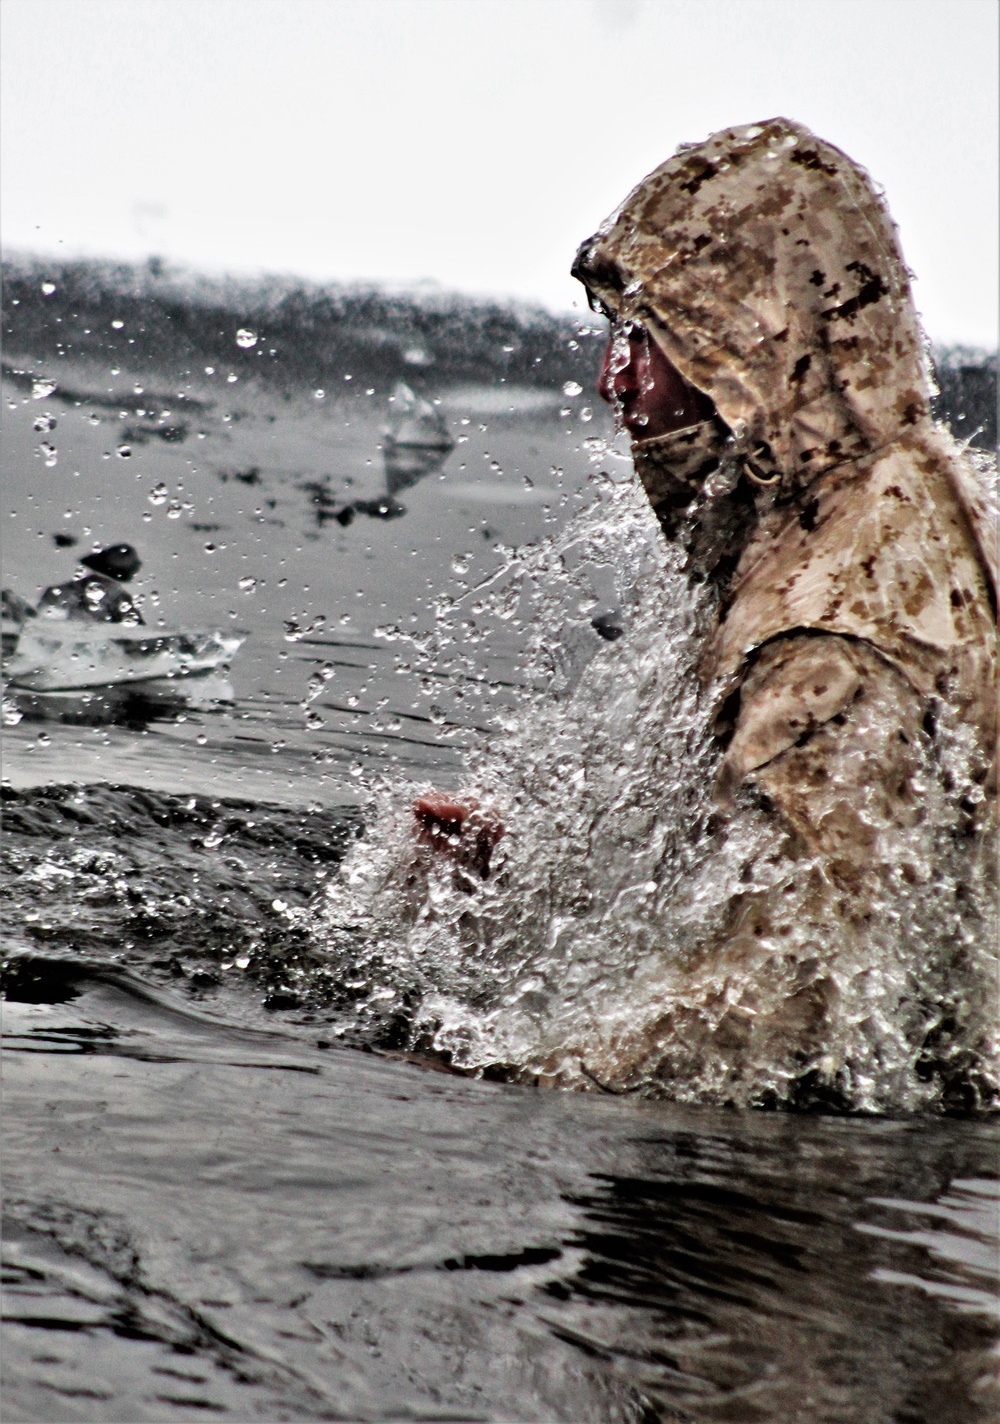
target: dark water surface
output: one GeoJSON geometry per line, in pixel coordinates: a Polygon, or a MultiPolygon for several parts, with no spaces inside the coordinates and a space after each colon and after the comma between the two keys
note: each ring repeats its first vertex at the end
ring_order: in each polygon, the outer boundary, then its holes
{"type": "Polygon", "coordinates": [[[5,1003],[6,1419],[194,1419],[217,1413],[240,1419],[769,1420],[960,1420],[989,1417],[986,1352],[995,1336],[997,1126],[988,1124],[823,1119],[692,1110],[509,1088],[445,1076],[392,1058],[324,1048],[315,1029],[252,1030],[218,1022],[122,971],[83,968],[62,978],[63,1004],[5,1003]]]}
{"type": "MultiPolygon", "coordinates": [[[[232,669],[235,704],[107,723],[77,707],[41,722],[30,711],[5,729],[4,1273],[3,1412],[5,1420],[390,1419],[528,1421],[827,1421],[929,1424],[996,1419],[1000,1125],[995,1120],[846,1118],[685,1108],[615,1096],[548,1093],[451,1075],[429,1059],[341,1032],[351,984],[323,984],[316,939],[303,928],[359,829],[372,775],[454,784],[464,748],[517,693],[521,671],[517,625],[473,656],[474,618],[451,654],[430,666],[404,637],[432,627],[436,601],[461,596],[515,548],[536,541],[588,501],[589,439],[609,432],[556,394],[468,389],[441,393],[456,448],[441,466],[395,494],[406,514],[368,513],[388,491],[378,442],[386,390],[337,398],[244,391],[219,362],[213,377],[185,383],[187,407],[149,373],[74,368],[68,400],[7,383],[6,485],[15,515],[5,543],[5,582],[32,599],[94,542],[133,541],[146,561],[138,586],[151,625],[241,627],[250,634],[232,669]]],[[[582,621],[607,612],[598,590],[582,621]]]]}

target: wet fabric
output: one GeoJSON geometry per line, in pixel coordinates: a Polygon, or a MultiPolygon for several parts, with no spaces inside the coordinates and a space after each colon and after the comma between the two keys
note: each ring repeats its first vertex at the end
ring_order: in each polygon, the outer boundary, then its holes
{"type": "Polygon", "coordinates": [[[767,828],[763,843],[748,852],[723,925],[708,929],[692,961],[690,993],[671,977],[649,1026],[605,1060],[611,1080],[679,1086],[714,1056],[723,1099],[764,1101],[752,1083],[754,1063],[787,1080],[778,1098],[857,1104],[879,1074],[878,1023],[900,1026],[892,1057],[939,1103],[970,1107],[997,1097],[994,877],[996,714],[996,537],[994,516],[958,445],[931,418],[923,341],[897,236],[884,200],[862,168],[800,126],[778,118],[687,146],[643,181],[578,255],[574,271],[613,321],[641,323],[683,376],[715,402],[717,420],[633,445],[636,470],[667,538],[685,547],[690,576],[715,583],[717,602],[706,627],[698,669],[708,727],[716,739],[720,856],[755,824],[767,828]]]}
{"type": "MultiPolygon", "coordinates": [[[[643,324],[684,377],[710,396],[732,437],[730,451],[753,507],[728,539],[737,563],[724,591],[719,625],[707,644],[701,673],[720,704],[737,700],[756,651],[780,636],[827,634],[864,641],[928,700],[945,701],[976,729],[980,770],[992,763],[995,744],[996,535],[987,505],[953,441],[931,421],[923,341],[897,236],[885,203],[862,168],[799,125],[780,119],[717,134],[702,145],[687,147],[645,179],[579,254],[574,271],[611,315],[643,324]]],[[[704,446],[701,427],[635,445],[636,466],[659,514],[672,460],[691,437],[704,446]]],[[[699,493],[700,515],[720,497],[710,489],[699,493]]],[[[685,456],[675,463],[677,480],[691,481],[685,456]]],[[[675,509],[663,525],[670,536],[679,525],[675,509]]]]}

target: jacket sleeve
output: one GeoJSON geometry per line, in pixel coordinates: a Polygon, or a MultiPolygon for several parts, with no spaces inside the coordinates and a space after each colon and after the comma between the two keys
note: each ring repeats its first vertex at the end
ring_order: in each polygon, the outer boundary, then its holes
{"type": "Polygon", "coordinates": [[[771,812],[777,814],[803,854],[821,856],[833,873],[854,880],[874,856],[881,858],[884,834],[909,829],[919,813],[915,789],[924,766],[923,700],[904,678],[872,649],[848,639],[823,635],[784,638],[764,649],[745,680],[734,732],[719,769],[718,798],[722,806],[731,806],[742,787],[752,792],[771,812]]]}

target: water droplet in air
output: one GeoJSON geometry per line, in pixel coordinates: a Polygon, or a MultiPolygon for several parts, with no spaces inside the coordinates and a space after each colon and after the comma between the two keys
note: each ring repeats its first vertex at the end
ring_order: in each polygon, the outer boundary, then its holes
{"type": "Polygon", "coordinates": [[[306,730],[319,730],[325,726],[325,720],[315,711],[311,709],[305,713],[305,726],[306,730]]]}
{"type": "Polygon", "coordinates": [[[41,290],[44,296],[49,296],[55,293],[56,289],[56,285],[50,281],[44,281],[41,285],[41,290]]]}
{"type": "Polygon", "coordinates": [[[215,368],[212,366],[206,366],[204,369],[206,375],[213,375],[215,372],[215,368]]]}
{"type": "Polygon", "coordinates": [[[230,373],[227,377],[227,383],[235,383],[238,381],[238,377],[235,373],[230,373]]]}
{"type": "Polygon", "coordinates": [[[40,378],[33,381],[32,390],[32,396],[34,400],[43,399],[53,394],[57,388],[57,382],[47,378],[40,378]]]}
{"type": "Polygon", "coordinates": [[[38,447],[38,453],[43,456],[46,467],[50,468],[55,466],[57,462],[57,451],[56,447],[48,442],[42,442],[38,447]]]}
{"type": "Polygon", "coordinates": [[[313,394],[316,400],[323,400],[325,397],[325,390],[321,388],[315,390],[313,394]]]}
{"type": "Polygon", "coordinates": [[[257,578],[250,576],[245,576],[238,581],[238,586],[242,592],[247,593],[253,592],[257,585],[257,578]]]}
{"type": "Polygon", "coordinates": [[[148,496],[149,503],[155,506],[163,505],[168,500],[168,491],[167,487],[164,483],[160,482],[151,490],[148,496]]]}
{"type": "Polygon", "coordinates": [[[124,325],[123,321],[118,319],[114,319],[111,324],[113,329],[119,330],[123,329],[124,325]]]}
{"type": "Polygon", "coordinates": [[[471,554],[466,554],[457,556],[452,560],[451,567],[453,572],[460,575],[468,572],[470,566],[471,554]]]}
{"type": "Polygon", "coordinates": [[[250,956],[243,954],[245,955],[238,955],[234,961],[235,966],[240,969],[246,969],[250,963],[250,956]]]}
{"type": "Polygon", "coordinates": [[[251,330],[246,328],[242,328],[237,331],[235,339],[238,346],[244,349],[252,348],[258,342],[258,334],[251,330]]]}
{"type": "Polygon", "coordinates": [[[55,418],[48,414],[44,414],[36,419],[33,427],[35,431],[41,433],[48,432],[56,428],[57,422],[55,418]]]}
{"type": "Polygon", "coordinates": [[[2,706],[2,719],[3,725],[10,726],[17,725],[22,719],[23,715],[19,708],[12,702],[4,700],[2,706]]]}
{"type": "Polygon", "coordinates": [[[207,744],[207,736],[203,733],[198,733],[195,739],[198,745],[203,746],[207,744]]]}
{"type": "Polygon", "coordinates": [[[444,710],[436,704],[432,704],[429,709],[428,714],[429,720],[436,725],[443,725],[446,720],[446,714],[444,710]]]}
{"type": "Polygon", "coordinates": [[[126,444],[123,444],[116,447],[116,454],[120,457],[118,458],[126,459],[131,457],[132,453],[131,447],[126,444]]]}
{"type": "Polygon", "coordinates": [[[583,389],[579,383],[571,380],[566,382],[563,386],[563,395],[569,398],[574,398],[580,395],[583,389]]]}
{"type": "Polygon", "coordinates": [[[180,503],[176,501],[172,501],[167,510],[167,517],[173,519],[179,518],[182,512],[182,507],[180,503]]]}
{"type": "Polygon", "coordinates": [[[213,542],[209,541],[203,545],[205,552],[210,553],[216,551],[216,546],[213,542]]]}
{"type": "Polygon", "coordinates": [[[583,407],[579,413],[579,417],[582,422],[588,422],[592,419],[593,415],[592,409],[588,407],[583,407]]]}

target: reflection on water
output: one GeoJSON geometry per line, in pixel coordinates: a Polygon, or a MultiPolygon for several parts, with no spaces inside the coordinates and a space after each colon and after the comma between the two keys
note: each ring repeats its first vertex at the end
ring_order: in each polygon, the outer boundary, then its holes
{"type": "Polygon", "coordinates": [[[449,449],[394,444],[387,444],[384,452],[387,496],[391,498],[401,491],[412,487],[421,479],[441,470],[449,454],[449,449]]]}
{"type": "Polygon", "coordinates": [[[349,527],[357,514],[379,519],[392,519],[406,514],[406,507],[394,497],[402,491],[411,488],[426,476],[441,471],[449,455],[451,446],[442,447],[398,444],[387,438],[382,447],[385,475],[385,491],[368,498],[346,499],[332,490],[328,479],[306,481],[300,487],[310,497],[317,528],[334,521],[343,528],[349,527]]]}
{"type": "Polygon", "coordinates": [[[319,1020],[268,1031],[248,1016],[230,1025],[118,970],[35,962],[23,966],[4,1007],[7,1252],[5,1383],[8,1418],[162,1419],[212,1411],[243,1419],[297,1418],[620,1421],[917,1421],[940,1424],[990,1419],[998,1234],[991,1175],[1000,1143],[996,1124],[786,1118],[550,1095],[437,1075],[385,1056],[330,1051],[319,1020]]]}

